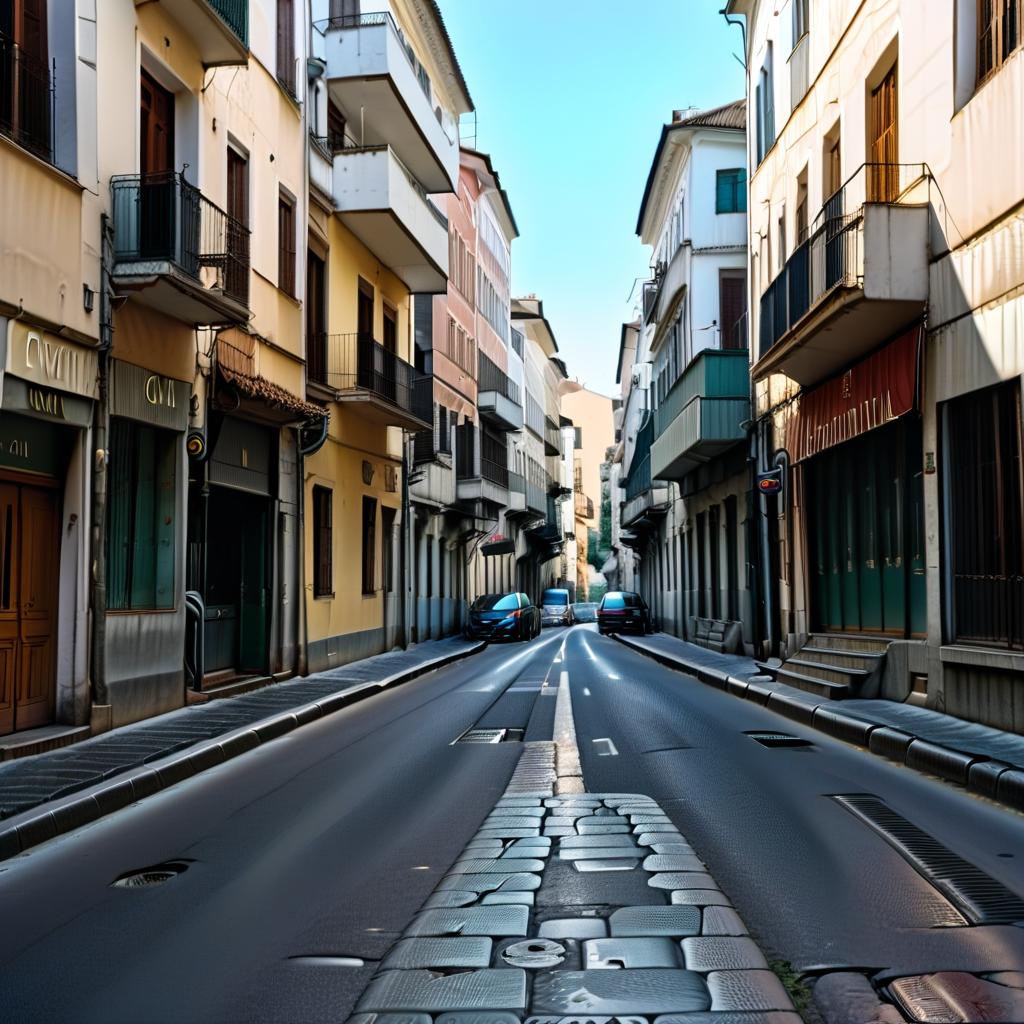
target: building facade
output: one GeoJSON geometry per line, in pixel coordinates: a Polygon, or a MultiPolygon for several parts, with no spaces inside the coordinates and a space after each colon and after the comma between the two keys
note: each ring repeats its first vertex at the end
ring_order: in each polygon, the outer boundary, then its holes
{"type": "Polygon", "coordinates": [[[1020,260],[1024,165],[1008,155],[1024,113],[1024,69],[1019,4],[947,0],[926,6],[895,0],[819,5],[793,0],[783,7],[733,0],[726,9],[746,19],[749,110],[751,355],[758,471],[779,474],[781,494],[760,500],[764,652],[788,658],[779,678],[824,693],[876,692],[1003,727],[1019,728],[1011,707],[1024,665],[1024,494],[1021,411],[1024,358],[1024,263],[1020,260]],[[837,647],[858,646],[860,658],[836,656],[837,647]]]}

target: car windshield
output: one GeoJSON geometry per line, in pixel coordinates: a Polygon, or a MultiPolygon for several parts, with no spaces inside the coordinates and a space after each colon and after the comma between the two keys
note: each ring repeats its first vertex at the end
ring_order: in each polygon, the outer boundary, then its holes
{"type": "Polygon", "coordinates": [[[584,621],[591,621],[596,617],[597,604],[592,602],[580,602],[572,604],[573,612],[577,620],[584,621]]]}
{"type": "Polygon", "coordinates": [[[542,600],[542,605],[553,606],[564,606],[568,605],[568,592],[564,590],[548,590],[544,592],[542,600]]]}
{"type": "Polygon", "coordinates": [[[482,611],[486,610],[503,611],[519,608],[518,600],[515,593],[509,594],[487,594],[477,598],[473,605],[473,610],[482,611]]]}
{"type": "Polygon", "coordinates": [[[619,593],[606,595],[603,600],[601,608],[606,609],[620,609],[624,608],[626,603],[624,594],[619,593]]]}

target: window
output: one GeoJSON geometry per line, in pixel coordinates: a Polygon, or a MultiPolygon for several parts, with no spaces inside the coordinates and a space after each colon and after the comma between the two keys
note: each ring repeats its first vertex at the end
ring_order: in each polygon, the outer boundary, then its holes
{"type": "Polygon", "coordinates": [[[507,344],[509,339],[509,307],[507,299],[500,295],[488,276],[484,272],[482,266],[477,265],[477,308],[501,339],[507,344]]]}
{"type": "Polygon", "coordinates": [[[808,233],[808,211],[807,207],[808,193],[808,174],[806,166],[797,178],[797,201],[795,218],[796,222],[796,241],[798,245],[806,241],[808,233]]]}
{"type": "Polygon", "coordinates": [[[1001,67],[1011,53],[1021,45],[1022,28],[1022,0],[978,0],[977,84],[979,84],[1001,67]]]}
{"type": "Polygon", "coordinates": [[[746,212],[746,178],[745,171],[741,168],[735,169],[721,169],[717,171],[716,182],[716,214],[746,212]]]}
{"type": "Polygon", "coordinates": [[[475,260],[465,241],[452,224],[449,230],[449,255],[450,281],[460,293],[471,305],[474,301],[475,260]]]}
{"type": "Polygon", "coordinates": [[[314,597],[333,596],[332,495],[330,488],[315,485],[312,492],[313,518],[313,555],[314,597]]]}
{"type": "Polygon", "coordinates": [[[794,48],[799,41],[809,31],[809,13],[808,9],[809,5],[808,0],[792,0],[792,12],[793,42],[794,48]]]}
{"type": "Polygon", "coordinates": [[[438,423],[437,452],[450,454],[451,450],[451,442],[449,422],[449,412],[447,408],[442,405],[438,405],[438,423]]]}
{"type": "Polygon", "coordinates": [[[1024,649],[1024,475],[1020,381],[1016,380],[960,397],[945,404],[943,415],[945,449],[947,530],[952,591],[952,640],[967,641],[1024,649]]]}
{"type": "Polygon", "coordinates": [[[305,303],[307,348],[307,370],[309,379],[321,383],[327,382],[326,333],[326,270],[325,261],[315,252],[307,250],[306,299],[305,303]]]}
{"type": "Polygon", "coordinates": [[[296,94],[296,68],[294,39],[295,33],[294,0],[277,0],[277,79],[293,98],[296,94]]]}
{"type": "Polygon", "coordinates": [[[382,568],[384,589],[388,594],[394,591],[394,577],[395,565],[394,554],[395,546],[394,527],[396,515],[396,510],[392,508],[382,507],[382,568]]]}
{"type": "Polygon", "coordinates": [[[373,498],[364,496],[362,500],[362,594],[371,596],[376,590],[375,572],[376,562],[376,513],[377,501],[373,498]]]}
{"type": "Polygon", "coordinates": [[[746,274],[744,270],[721,270],[719,278],[719,288],[721,349],[746,349],[746,274]]]}
{"type": "Polygon", "coordinates": [[[293,201],[285,195],[280,195],[278,207],[278,287],[290,296],[295,297],[296,263],[295,222],[295,210],[293,201]]]}
{"type": "Polygon", "coordinates": [[[327,114],[327,143],[329,151],[334,155],[344,149],[346,144],[346,122],[343,113],[333,102],[329,100],[327,114]]]}
{"type": "Polygon", "coordinates": [[[574,449],[579,450],[583,448],[582,439],[582,427],[576,426],[574,429],[574,449]]]}
{"type": "MultiPolygon", "coordinates": [[[[48,42],[47,5],[45,0],[24,0],[20,3],[7,1],[0,5],[0,131],[47,161],[52,157],[51,105],[53,97],[48,42]]],[[[143,89],[146,76],[143,71],[143,89]]],[[[143,126],[143,139],[147,133],[143,126]]]]}
{"type": "Polygon", "coordinates": [[[448,348],[447,353],[450,359],[473,379],[476,375],[475,366],[476,361],[473,340],[461,326],[450,316],[448,322],[447,340],[448,348]]]}
{"type": "Polygon", "coordinates": [[[756,133],[757,159],[759,164],[775,141],[774,108],[774,89],[772,61],[773,57],[773,45],[769,42],[764,64],[761,68],[756,89],[756,106],[757,118],[756,133]]]}
{"type": "Polygon", "coordinates": [[[898,107],[897,70],[895,64],[871,92],[868,119],[870,137],[867,197],[869,202],[895,202],[899,192],[898,143],[898,107]]]}
{"type": "Polygon", "coordinates": [[[175,603],[176,509],[176,466],[178,446],[176,434],[130,420],[113,417],[110,422],[110,461],[107,529],[108,573],[108,609],[115,610],[173,608],[175,603]]]}

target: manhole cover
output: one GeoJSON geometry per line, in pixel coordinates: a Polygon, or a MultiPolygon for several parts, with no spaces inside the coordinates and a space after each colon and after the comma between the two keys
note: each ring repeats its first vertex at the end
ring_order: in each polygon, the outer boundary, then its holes
{"type": "Polygon", "coordinates": [[[188,865],[181,862],[169,862],[167,863],[134,871],[121,876],[112,883],[112,887],[131,889],[159,885],[171,880],[186,870],[188,865]]]}
{"type": "Polygon", "coordinates": [[[547,939],[532,939],[511,944],[502,953],[502,958],[512,966],[524,968],[547,968],[556,966],[564,961],[565,953],[565,948],[557,942],[547,939]]]}
{"type": "Polygon", "coordinates": [[[746,735],[767,747],[795,748],[812,746],[809,740],[779,732],[747,732],[746,735]]]}

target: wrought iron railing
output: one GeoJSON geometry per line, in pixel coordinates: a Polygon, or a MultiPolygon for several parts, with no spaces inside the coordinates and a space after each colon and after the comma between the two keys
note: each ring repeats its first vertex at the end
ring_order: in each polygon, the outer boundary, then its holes
{"type": "Polygon", "coordinates": [[[246,226],[220,209],[179,173],[169,172],[116,176],[111,179],[115,264],[168,262],[205,287],[222,291],[225,295],[248,307],[249,298],[250,232],[246,226]]]}
{"type": "Polygon", "coordinates": [[[515,404],[520,404],[520,391],[518,385],[514,382],[491,360],[482,352],[478,352],[478,392],[494,391],[502,395],[515,404]]]}
{"type": "Polygon", "coordinates": [[[0,133],[9,137],[26,149],[48,162],[53,160],[54,118],[54,67],[26,53],[14,39],[0,31],[0,133]]]}
{"type": "Polygon", "coordinates": [[[928,172],[925,164],[885,164],[865,163],[823,204],[804,241],[796,247],[780,272],[764,291],[760,300],[759,354],[761,358],[816,305],[836,287],[855,287],[862,273],[863,206],[875,203],[894,205],[923,201],[917,187],[927,180],[928,172]]]}
{"type": "Polygon", "coordinates": [[[319,335],[312,339],[307,354],[307,371],[310,379],[339,392],[356,390],[370,393],[427,422],[432,422],[432,377],[419,372],[410,364],[365,333],[352,333],[319,335]]]}
{"type": "Polygon", "coordinates": [[[249,0],[205,0],[211,8],[237,37],[248,47],[248,16],[249,0]]]}

